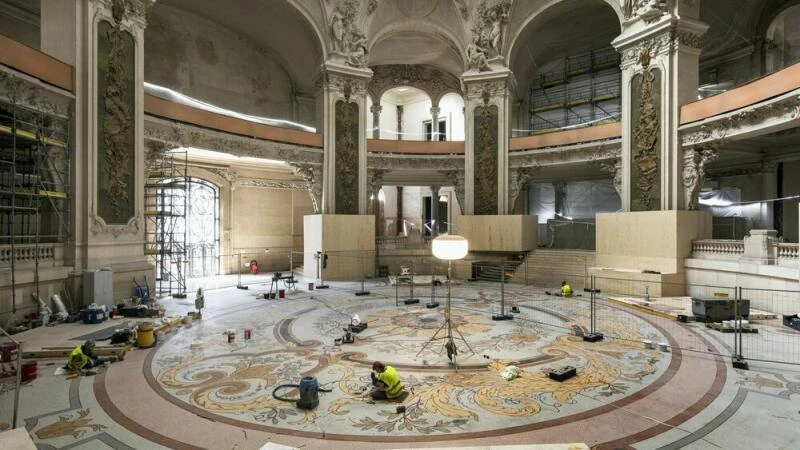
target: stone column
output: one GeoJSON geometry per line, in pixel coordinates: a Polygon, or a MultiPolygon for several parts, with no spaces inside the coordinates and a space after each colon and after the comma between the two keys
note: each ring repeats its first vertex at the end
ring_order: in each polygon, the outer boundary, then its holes
{"type": "Polygon", "coordinates": [[[371,70],[343,65],[333,62],[327,62],[323,65],[324,143],[322,201],[321,209],[323,214],[357,214],[362,215],[366,213],[367,186],[366,161],[366,131],[362,122],[366,105],[366,85],[372,74],[371,70]]]}
{"type": "Polygon", "coordinates": [[[462,79],[466,91],[465,108],[466,112],[465,121],[465,201],[463,213],[467,215],[503,215],[508,213],[509,206],[508,189],[508,145],[510,126],[509,115],[511,101],[516,84],[512,73],[508,69],[503,68],[490,72],[469,71],[463,74],[462,79]]]}
{"type": "Polygon", "coordinates": [[[430,185],[431,193],[431,236],[434,237],[438,236],[439,224],[439,193],[440,186],[436,185],[430,185]]]}
{"type": "Polygon", "coordinates": [[[668,8],[666,3],[649,2],[646,6],[631,1],[624,9],[623,33],[612,43],[622,55],[622,143],[623,185],[622,207],[627,211],[677,210],[687,208],[683,170],[685,159],[678,134],[680,106],[696,100],[699,78],[698,71],[702,37],[709,26],[699,21],[699,2],[676,2],[668,8]]]}
{"type": "Polygon", "coordinates": [[[440,110],[439,106],[434,104],[430,109],[432,120],[431,124],[432,128],[431,137],[431,141],[439,141],[438,129],[438,121],[440,110]]]}
{"type": "Polygon", "coordinates": [[[396,195],[397,195],[396,204],[397,209],[396,216],[396,235],[400,235],[404,228],[403,223],[404,219],[403,212],[403,186],[397,186],[396,189],[397,190],[396,195]]]}
{"type": "MultiPolygon", "coordinates": [[[[771,161],[762,163],[761,180],[761,199],[772,199],[777,198],[778,194],[777,177],[777,164],[771,161]]],[[[759,228],[769,230],[774,229],[775,220],[774,215],[774,202],[761,202],[760,223],[759,228]]]]}
{"type": "Polygon", "coordinates": [[[382,105],[378,104],[374,104],[370,106],[370,111],[372,114],[372,118],[373,132],[372,139],[380,139],[380,116],[382,109],[382,105]]]}
{"type": "Polygon", "coordinates": [[[71,234],[74,240],[66,250],[77,271],[109,266],[114,270],[115,298],[130,296],[130,281],[132,276],[151,275],[151,267],[144,253],[144,181],[145,153],[143,137],[143,55],[147,8],[152,4],[152,0],[97,0],[66,2],[58,0],[41,0],[41,50],[74,66],[75,74],[75,149],[71,177],[74,181],[71,234]]]}
{"type": "Polygon", "coordinates": [[[397,140],[403,140],[402,137],[403,129],[402,125],[403,111],[403,106],[399,104],[396,108],[397,112],[397,140]]]}

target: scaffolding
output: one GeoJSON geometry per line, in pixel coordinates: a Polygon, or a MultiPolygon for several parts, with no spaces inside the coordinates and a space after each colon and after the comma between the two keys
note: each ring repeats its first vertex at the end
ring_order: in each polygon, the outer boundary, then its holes
{"type": "Polygon", "coordinates": [[[23,265],[25,272],[30,273],[31,262],[33,266],[33,294],[39,300],[39,276],[40,262],[44,260],[52,261],[55,257],[54,244],[64,243],[69,233],[70,150],[69,119],[10,102],[0,100],[0,249],[0,265],[10,267],[11,313],[17,314],[17,265],[23,265]]]}
{"type": "Polygon", "coordinates": [[[530,128],[533,133],[549,132],[566,127],[619,121],[621,92],[620,87],[621,72],[619,68],[620,60],[619,54],[613,48],[609,47],[582,54],[568,57],[559,62],[554,70],[536,74],[531,85],[530,100],[530,128]]]}
{"type": "Polygon", "coordinates": [[[155,294],[159,297],[173,296],[181,299],[186,296],[186,283],[187,249],[186,216],[188,209],[188,167],[187,152],[172,152],[163,155],[150,168],[145,185],[145,215],[147,219],[145,233],[145,253],[153,258],[155,269],[155,294]]]}

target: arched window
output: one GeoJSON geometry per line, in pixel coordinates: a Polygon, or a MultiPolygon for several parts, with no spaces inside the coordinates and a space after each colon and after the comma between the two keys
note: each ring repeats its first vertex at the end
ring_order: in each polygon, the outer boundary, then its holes
{"type": "Polygon", "coordinates": [[[214,185],[206,181],[194,178],[189,178],[186,192],[188,196],[186,222],[186,240],[187,278],[213,276],[219,274],[219,189],[214,185]]]}
{"type": "Polygon", "coordinates": [[[792,64],[800,59],[800,29],[797,25],[800,21],[800,5],[795,5],[786,9],[775,18],[767,29],[766,38],[766,65],[767,72],[773,72],[784,68],[792,64]]]}

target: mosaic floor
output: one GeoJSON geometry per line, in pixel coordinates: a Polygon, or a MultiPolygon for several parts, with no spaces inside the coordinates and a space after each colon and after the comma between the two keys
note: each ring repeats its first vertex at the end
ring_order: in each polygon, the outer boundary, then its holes
{"type": "MultiPolygon", "coordinates": [[[[38,448],[190,449],[209,448],[259,448],[268,443],[298,448],[343,449],[497,446],[511,444],[582,442],[597,449],[796,448],[800,441],[796,434],[800,371],[752,361],[750,371],[732,370],[724,357],[692,348],[730,353],[728,337],[695,323],[683,324],[622,307],[602,306],[595,324],[608,334],[602,342],[588,343],[581,338],[590,328],[588,299],[545,296],[544,289],[507,284],[504,294],[490,283],[465,283],[452,286],[451,326],[458,351],[455,365],[447,357],[444,335],[445,289],[437,289],[439,308],[427,308],[431,288],[416,288],[417,304],[405,305],[410,289],[371,280],[367,285],[370,295],[356,296],[360,283],[331,283],[331,290],[289,291],[286,299],[264,300],[265,283],[252,283],[249,290],[230,288],[207,291],[204,319],[163,336],[156,348],[129,352],[124,361],[99,370],[98,376],[66,379],[54,371],[63,361],[39,361],[39,377],[22,388],[20,416],[38,448]],[[409,393],[402,403],[370,400],[370,366],[377,359],[397,367],[409,393]],[[307,411],[272,395],[276,386],[297,384],[305,376],[315,376],[321,388],[318,407],[307,411]],[[351,344],[336,343],[355,314],[368,327],[351,344]],[[578,375],[560,383],[549,379],[548,372],[566,366],[575,367],[578,375]],[[511,364],[521,369],[518,377],[507,381],[500,373],[511,364]],[[510,312],[512,305],[520,310],[508,321],[494,321],[491,316],[510,312]],[[760,436],[754,429],[769,429],[769,439],[760,436]],[[653,349],[641,345],[645,339],[657,343],[653,349]],[[662,352],[657,344],[663,342],[672,347],[662,352]],[[251,329],[251,339],[244,340],[244,329],[251,329]],[[227,331],[236,332],[230,343],[227,331]]],[[[71,339],[110,325],[69,324],[35,331],[51,337],[25,336],[28,343],[71,339]]],[[[164,301],[171,315],[193,310],[193,299],[164,301]]],[[[288,386],[278,395],[295,399],[299,392],[288,386]]],[[[752,339],[770,339],[770,325],[752,339]]]]}
{"type": "Polygon", "coordinates": [[[170,397],[174,403],[202,414],[220,416],[241,426],[279,431],[362,436],[381,434],[393,437],[454,434],[462,436],[525,426],[591,410],[600,403],[612,403],[639,391],[663,376],[673,354],[641,347],[642,339],[667,340],[655,327],[640,319],[634,329],[628,316],[618,323],[630,340],[616,340],[590,344],[571,333],[588,326],[588,302],[572,299],[555,299],[532,306],[522,305],[514,320],[492,321],[492,305],[480,289],[476,297],[472,286],[453,287],[451,321],[457,348],[456,365],[447,358],[443,339],[430,339],[445,336],[443,298],[439,308],[426,308],[427,299],[409,306],[395,300],[393,288],[374,287],[369,297],[344,296],[328,291],[297,292],[288,300],[264,300],[262,304],[194,325],[168,340],[152,355],[150,384],[170,397]],[[394,402],[374,402],[369,398],[370,368],[373,360],[381,360],[397,368],[410,394],[405,400],[406,414],[398,413],[394,402]],[[303,376],[315,376],[321,386],[333,392],[320,394],[320,407],[306,412],[273,397],[272,389],[281,384],[297,384],[303,376]],[[350,345],[335,342],[355,314],[369,326],[350,345]],[[564,366],[576,367],[578,375],[564,383],[550,380],[547,371],[564,366]],[[507,382],[499,372],[512,363],[522,369],[519,377],[507,382]],[[235,330],[237,336],[230,344],[225,330],[235,330]],[[244,340],[244,329],[252,329],[252,339],[244,340]]]}

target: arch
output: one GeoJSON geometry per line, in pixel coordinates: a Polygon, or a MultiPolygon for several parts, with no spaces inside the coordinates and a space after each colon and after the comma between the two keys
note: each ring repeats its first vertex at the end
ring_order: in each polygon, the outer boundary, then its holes
{"type": "Polygon", "coordinates": [[[786,26],[787,22],[786,19],[790,17],[795,18],[800,18],[800,1],[777,10],[767,25],[764,35],[765,44],[765,66],[766,72],[773,72],[788,66],[800,59],[800,33],[796,27],[786,26]],[[793,41],[797,43],[796,48],[789,54],[785,54],[786,46],[790,41],[786,34],[791,34],[793,41]]]}
{"type": "MultiPolygon", "coordinates": [[[[508,67],[513,65],[511,59],[514,54],[519,39],[530,25],[548,19],[545,15],[549,12],[559,14],[561,8],[570,9],[569,4],[577,0],[551,0],[542,4],[529,12],[521,11],[524,6],[531,7],[527,2],[513,2],[511,16],[519,14],[525,14],[524,18],[514,30],[508,30],[509,36],[506,40],[508,44],[503,55],[508,67]]],[[[596,0],[591,3],[597,3],[601,2],[606,4],[612,8],[617,17],[618,23],[621,29],[623,21],[623,15],[619,0],[596,0]]]]}
{"type": "MultiPolygon", "coordinates": [[[[317,38],[317,43],[321,51],[323,61],[327,61],[328,57],[327,41],[325,38],[326,34],[323,34],[312,15],[304,6],[300,4],[298,0],[287,0],[287,3],[295,8],[306,20],[314,32],[317,38]]],[[[327,16],[323,8],[322,13],[322,17],[326,24],[327,22],[327,16]]]]}
{"type": "Polygon", "coordinates": [[[450,67],[439,59],[431,58],[423,64],[434,64],[451,74],[460,75],[466,66],[465,49],[462,42],[449,30],[435,23],[422,20],[412,20],[408,19],[395,22],[385,27],[370,37],[368,44],[369,51],[368,66],[381,65],[381,61],[375,61],[375,49],[379,44],[388,40],[394,36],[411,35],[424,36],[441,43],[451,50],[452,54],[459,66],[458,68],[450,67]],[[430,30],[423,33],[419,30],[430,30]]]}
{"type": "Polygon", "coordinates": [[[415,88],[424,92],[430,97],[433,104],[437,104],[440,98],[448,92],[455,92],[462,95],[459,78],[449,72],[444,72],[433,66],[420,64],[414,65],[396,64],[372,66],[373,76],[369,82],[367,88],[368,92],[373,100],[381,98],[386,91],[397,87],[406,86],[415,88]]]}

